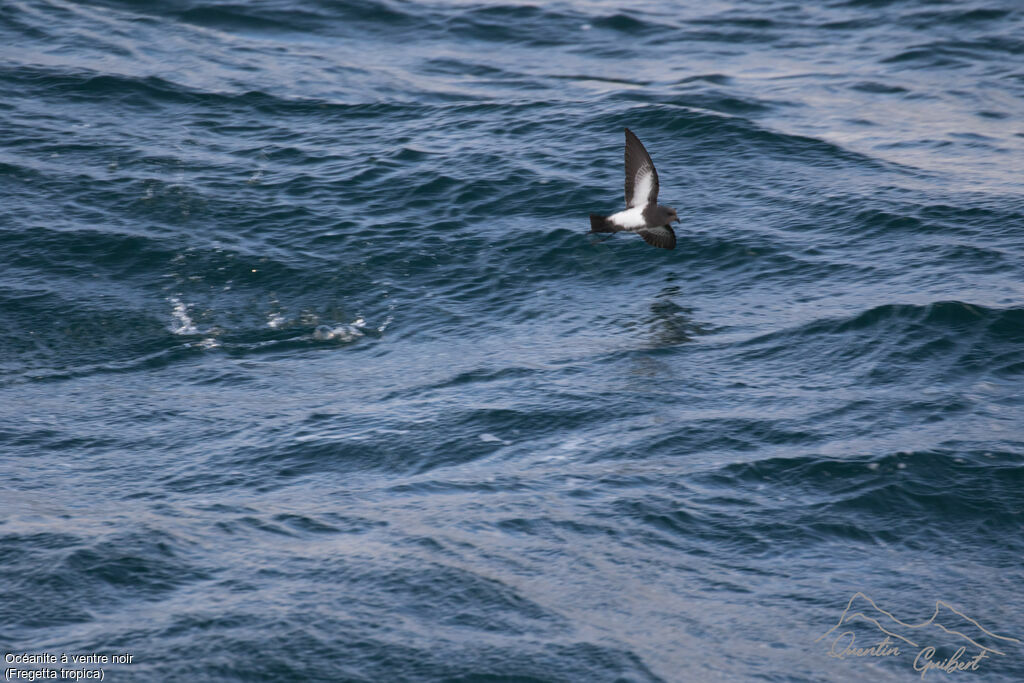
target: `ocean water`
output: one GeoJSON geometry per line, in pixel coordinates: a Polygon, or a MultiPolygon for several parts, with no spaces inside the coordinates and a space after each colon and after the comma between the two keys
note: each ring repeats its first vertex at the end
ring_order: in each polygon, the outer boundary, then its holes
{"type": "Polygon", "coordinates": [[[918,1],[493,2],[376,0],[136,1],[6,0],[0,4],[0,641],[7,677],[74,668],[125,681],[672,681],[1024,681],[1024,6],[1016,0],[918,1]],[[623,126],[646,143],[661,176],[661,199],[681,214],[675,251],[652,249],[635,236],[589,237],[587,213],[621,210],[623,126]],[[926,662],[980,656],[971,669],[920,671],[926,662]],[[64,655],[130,656],[87,665],[32,659],[64,655]]]}

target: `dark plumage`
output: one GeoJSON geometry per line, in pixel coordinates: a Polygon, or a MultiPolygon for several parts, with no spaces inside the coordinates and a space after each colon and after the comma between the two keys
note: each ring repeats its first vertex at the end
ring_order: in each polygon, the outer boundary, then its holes
{"type": "Polygon", "coordinates": [[[591,233],[611,233],[625,231],[638,233],[649,245],[666,249],[675,249],[676,237],[669,223],[679,220],[675,209],[657,204],[659,182],[658,175],[650,156],[643,145],[633,132],[625,128],[625,196],[627,209],[608,216],[590,213],[591,233]]]}

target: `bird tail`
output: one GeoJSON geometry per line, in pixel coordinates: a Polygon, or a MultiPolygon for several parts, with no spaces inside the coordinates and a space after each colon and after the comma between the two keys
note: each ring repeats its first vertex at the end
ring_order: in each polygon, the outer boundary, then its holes
{"type": "Polygon", "coordinates": [[[591,232],[596,233],[609,233],[616,232],[615,226],[604,216],[596,214],[590,214],[591,232]]]}

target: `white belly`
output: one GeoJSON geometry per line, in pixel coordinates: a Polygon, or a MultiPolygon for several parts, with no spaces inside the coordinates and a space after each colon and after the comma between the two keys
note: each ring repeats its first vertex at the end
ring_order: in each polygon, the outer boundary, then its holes
{"type": "Polygon", "coordinates": [[[643,207],[635,207],[613,214],[607,218],[617,225],[628,230],[634,230],[645,226],[646,222],[643,216],[643,207]]]}

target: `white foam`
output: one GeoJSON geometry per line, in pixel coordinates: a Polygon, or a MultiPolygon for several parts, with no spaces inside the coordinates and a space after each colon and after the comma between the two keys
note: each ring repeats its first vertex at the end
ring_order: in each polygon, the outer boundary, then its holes
{"type": "Polygon", "coordinates": [[[170,329],[173,334],[182,335],[192,335],[199,334],[199,331],[190,317],[188,313],[188,306],[179,299],[172,297],[169,301],[173,304],[172,315],[175,320],[170,329]]]}
{"type": "Polygon", "coordinates": [[[320,325],[313,331],[313,339],[320,341],[335,341],[348,342],[363,336],[362,331],[357,327],[353,325],[340,325],[333,328],[327,325],[320,325]]]}

